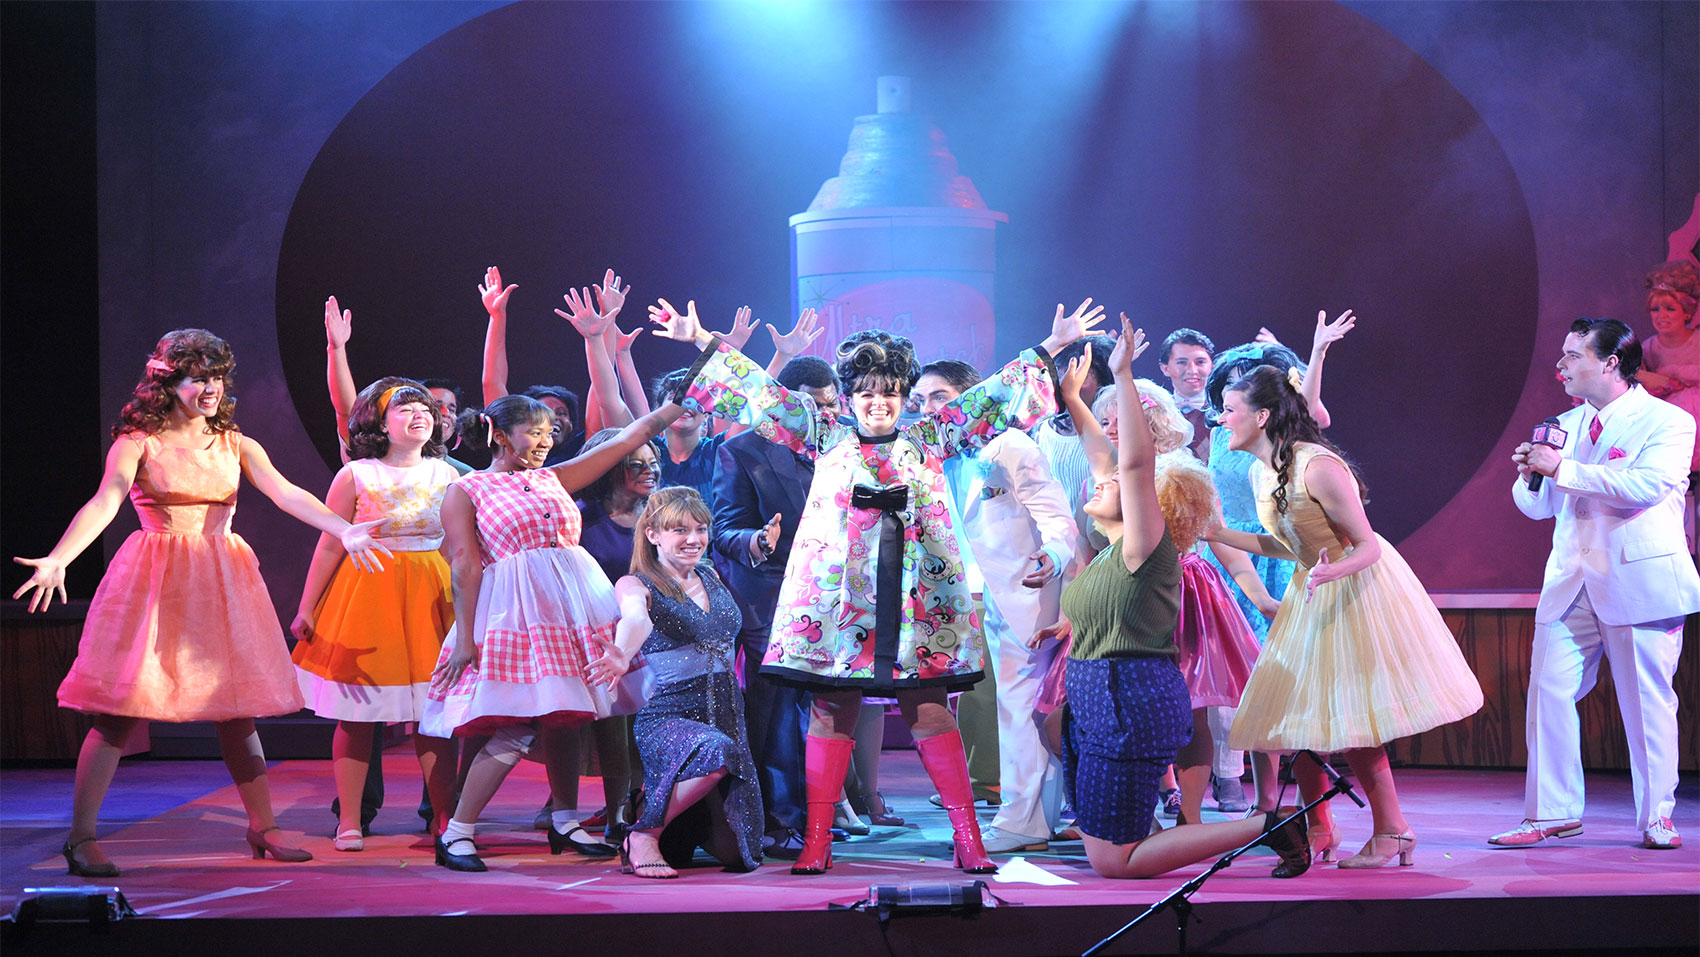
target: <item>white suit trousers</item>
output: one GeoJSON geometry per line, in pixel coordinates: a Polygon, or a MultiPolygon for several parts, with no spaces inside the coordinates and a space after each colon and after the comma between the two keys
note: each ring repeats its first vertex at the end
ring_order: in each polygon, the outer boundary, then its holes
{"type": "Polygon", "coordinates": [[[1596,618],[1585,586],[1560,620],[1536,627],[1526,717],[1528,756],[1525,817],[1536,820],[1581,820],[1585,808],[1578,702],[1594,688],[1602,655],[1609,660],[1627,738],[1638,829],[1673,815],[1678,774],[1677,699],[1672,684],[1683,640],[1681,617],[1632,625],[1609,625],[1596,618]]]}
{"type": "Polygon", "coordinates": [[[1054,641],[1038,652],[1025,646],[1026,635],[1014,635],[989,593],[985,597],[987,654],[995,656],[997,699],[1000,794],[1001,804],[991,825],[1009,833],[1039,840],[1049,839],[1059,820],[1062,800],[1060,765],[1044,746],[1035,707],[1055,646],[1054,641]]]}

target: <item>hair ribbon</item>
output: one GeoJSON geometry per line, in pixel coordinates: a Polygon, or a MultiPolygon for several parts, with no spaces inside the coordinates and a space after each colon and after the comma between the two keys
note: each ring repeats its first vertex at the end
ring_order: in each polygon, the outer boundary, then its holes
{"type": "Polygon", "coordinates": [[[377,403],[377,407],[378,417],[381,419],[387,415],[388,407],[394,395],[404,387],[399,385],[390,387],[380,394],[377,403]]]}

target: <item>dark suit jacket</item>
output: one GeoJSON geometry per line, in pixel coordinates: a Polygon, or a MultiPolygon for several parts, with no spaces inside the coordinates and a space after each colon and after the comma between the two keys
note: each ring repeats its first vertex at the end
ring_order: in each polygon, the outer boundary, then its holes
{"type": "Polygon", "coordinates": [[[813,477],[813,462],[748,430],[725,441],[718,450],[713,484],[715,499],[713,548],[723,558],[729,585],[744,615],[746,635],[769,631],[791,546],[813,477]],[[775,513],[781,514],[781,534],[774,553],[759,563],[752,562],[750,548],[753,538],[775,513]]]}

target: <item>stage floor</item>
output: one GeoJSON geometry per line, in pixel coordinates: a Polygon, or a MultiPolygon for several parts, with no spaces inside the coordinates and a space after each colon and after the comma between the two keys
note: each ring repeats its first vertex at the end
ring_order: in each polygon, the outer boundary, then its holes
{"type": "MultiPolygon", "coordinates": [[[[270,774],[279,820],[289,837],[317,855],[307,865],[252,861],[241,836],[245,821],[234,789],[219,762],[126,760],[106,807],[101,846],[125,871],[113,882],[68,877],[58,851],[68,819],[71,770],[12,769],[0,775],[0,910],[10,913],[25,887],[115,883],[141,914],[189,922],[260,919],[266,922],[332,919],[572,915],[582,919],[646,915],[696,919],[645,921],[645,938],[687,927],[742,926],[764,934],[787,925],[780,915],[824,914],[828,904],[852,904],[875,883],[953,882],[968,879],[949,865],[949,822],[925,800],[930,790],[913,751],[886,751],[881,790],[910,823],[835,845],[835,868],[819,878],[792,876],[786,862],[770,862],[751,874],[727,874],[712,866],[688,869],[678,881],[647,881],[619,874],[617,863],[548,854],[544,834],[528,827],[547,790],[541,766],[522,762],[488,809],[478,834],[487,874],[458,874],[436,866],[414,810],[420,778],[409,746],[384,757],[389,798],[362,853],[338,853],[330,847],[332,782],[327,761],[279,761],[270,774]]],[[[1590,774],[1587,832],[1578,837],[1527,850],[1492,849],[1483,839],[1522,818],[1522,773],[1402,769],[1397,783],[1418,841],[1414,867],[1351,872],[1320,864],[1293,881],[1268,877],[1274,858],[1261,850],[1215,876],[1195,897],[1194,950],[1219,952],[1486,951],[1519,942],[1531,949],[1614,947],[1633,950],[1694,943],[1700,905],[1700,809],[1692,776],[1683,780],[1676,822],[1691,843],[1674,852],[1642,849],[1632,819],[1627,775],[1590,774]],[[1299,926],[1335,928],[1358,939],[1291,939],[1299,926]],[[1357,925],[1378,931],[1374,940],[1358,938],[1357,925]]],[[[1020,907],[996,909],[998,915],[1022,914],[1001,938],[988,924],[960,940],[971,953],[1078,953],[1206,867],[1199,865],[1148,881],[1108,881],[1090,872],[1079,843],[1053,843],[1049,852],[1028,854],[988,880],[992,894],[1020,907]]],[[[1175,921],[1167,914],[1130,936],[1119,952],[1174,952],[1175,921]]],[[[1349,855],[1369,836],[1369,814],[1340,799],[1334,803],[1349,855]]],[[[599,781],[586,778],[580,806],[599,802],[599,781]]],[[[774,937],[757,950],[784,953],[800,942],[774,937]]],[[[856,952],[846,940],[797,952],[856,952]]],[[[871,917],[835,914],[845,927],[873,926],[871,917]]],[[[970,926],[947,916],[912,920],[970,926]]],[[[716,950],[693,941],[694,954],[716,950]]],[[[918,928],[901,917],[892,928],[918,928]]]]}

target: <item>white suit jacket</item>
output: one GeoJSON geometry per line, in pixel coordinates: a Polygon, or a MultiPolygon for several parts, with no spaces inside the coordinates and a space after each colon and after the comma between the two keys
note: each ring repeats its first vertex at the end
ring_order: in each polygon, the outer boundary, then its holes
{"type": "Polygon", "coordinates": [[[1545,479],[1540,492],[1530,492],[1521,477],[1513,485],[1514,500],[1523,513],[1534,519],[1557,518],[1535,621],[1545,623],[1559,620],[1585,585],[1596,616],[1609,625],[1629,625],[1683,616],[1700,610],[1700,576],[1685,548],[1682,511],[1697,423],[1689,413],[1635,386],[1600,411],[1585,402],[1558,417],[1568,435],[1556,475],[1545,479]],[[1589,439],[1588,430],[1597,413],[1603,428],[1597,443],[1589,439]]]}
{"type": "Polygon", "coordinates": [[[1050,553],[1058,568],[1066,568],[1074,559],[1077,530],[1064,489],[1053,476],[1046,457],[1032,437],[1015,429],[999,434],[973,457],[959,456],[946,463],[952,494],[961,507],[957,527],[998,609],[1018,638],[1025,638],[1056,620],[1062,581],[1060,576],[1038,589],[1024,587],[1020,581],[1033,567],[1027,558],[1042,548],[1050,553]]]}

